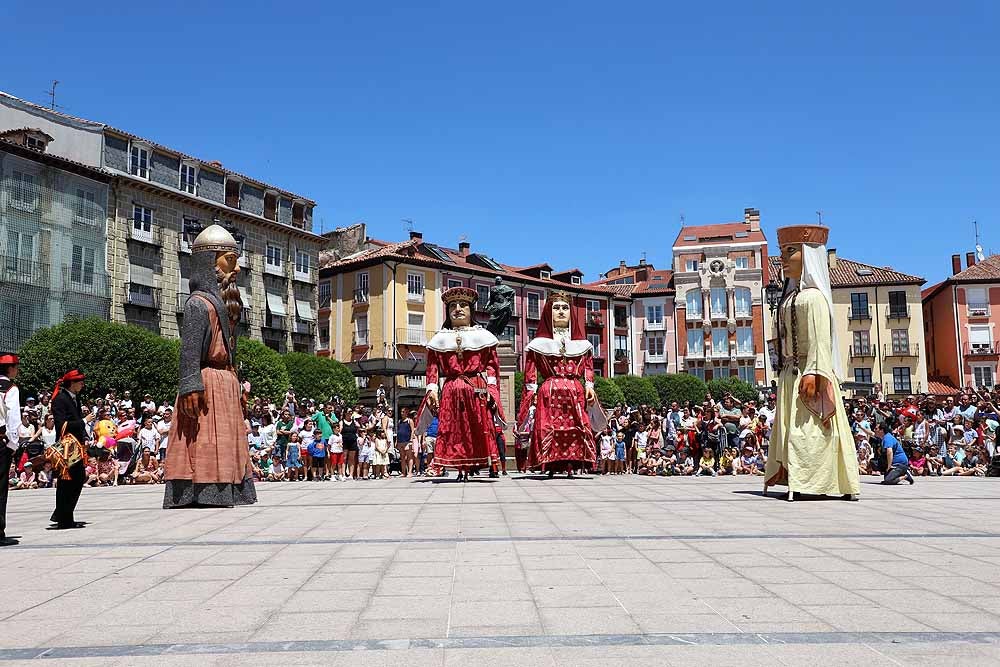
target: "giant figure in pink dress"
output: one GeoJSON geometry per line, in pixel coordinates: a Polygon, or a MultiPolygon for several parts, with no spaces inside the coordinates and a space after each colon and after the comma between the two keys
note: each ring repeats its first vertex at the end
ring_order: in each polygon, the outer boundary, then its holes
{"type": "Polygon", "coordinates": [[[463,287],[447,289],[442,295],[446,312],[444,325],[427,344],[427,392],[418,416],[418,433],[425,429],[432,411],[438,414],[438,432],[434,454],[434,466],[459,469],[458,481],[468,481],[468,471],[488,467],[498,457],[493,414],[503,420],[498,381],[499,374],[498,339],[484,328],[472,325],[472,309],[477,297],[476,290],[463,287]]]}
{"type": "Polygon", "coordinates": [[[548,472],[550,477],[556,472],[565,471],[571,478],[574,470],[593,466],[596,458],[595,438],[587,408],[596,402],[594,386],[593,347],[585,337],[581,318],[572,316],[572,298],[566,293],[557,291],[551,294],[544,307],[537,336],[527,345],[525,368],[525,385],[518,422],[522,424],[528,421],[530,406],[535,405],[534,419],[531,431],[528,467],[548,472]]]}

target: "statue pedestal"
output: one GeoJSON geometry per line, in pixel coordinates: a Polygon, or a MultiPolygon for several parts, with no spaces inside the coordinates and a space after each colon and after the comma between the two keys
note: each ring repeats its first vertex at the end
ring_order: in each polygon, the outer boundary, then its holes
{"type": "Polygon", "coordinates": [[[514,442],[514,428],[516,424],[515,399],[515,374],[517,370],[517,361],[518,357],[510,341],[500,341],[498,352],[500,371],[500,392],[504,414],[508,425],[504,432],[507,451],[502,454],[506,457],[513,452],[514,442]]]}

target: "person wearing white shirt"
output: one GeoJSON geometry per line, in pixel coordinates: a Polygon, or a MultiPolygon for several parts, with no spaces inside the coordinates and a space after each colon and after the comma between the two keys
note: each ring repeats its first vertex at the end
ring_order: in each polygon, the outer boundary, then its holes
{"type": "Polygon", "coordinates": [[[171,407],[167,407],[163,413],[163,417],[158,422],[154,420],[155,425],[160,436],[158,447],[158,453],[159,461],[163,462],[165,460],[169,437],[169,433],[172,425],[172,419],[173,411],[171,407]]]}
{"type": "Polygon", "coordinates": [[[16,541],[8,539],[5,534],[6,522],[6,512],[9,486],[6,482],[14,454],[19,445],[18,435],[21,419],[19,389],[14,383],[19,371],[19,358],[12,354],[0,355],[0,414],[0,428],[3,432],[0,436],[0,469],[5,477],[0,482],[0,547],[16,543],[16,541]]]}

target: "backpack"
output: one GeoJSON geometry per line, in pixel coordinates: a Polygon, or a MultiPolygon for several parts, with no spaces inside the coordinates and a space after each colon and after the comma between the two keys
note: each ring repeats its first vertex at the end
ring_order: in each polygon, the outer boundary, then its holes
{"type": "Polygon", "coordinates": [[[871,438],[870,441],[873,459],[872,464],[873,469],[881,472],[885,472],[883,469],[885,465],[885,449],[881,439],[877,438],[871,438]]]}

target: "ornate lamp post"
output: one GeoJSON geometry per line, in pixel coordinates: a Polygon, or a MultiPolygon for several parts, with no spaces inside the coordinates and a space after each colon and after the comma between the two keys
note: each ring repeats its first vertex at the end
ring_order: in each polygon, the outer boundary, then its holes
{"type": "Polygon", "coordinates": [[[765,297],[772,315],[773,315],[780,302],[782,293],[782,286],[772,279],[765,288],[765,297]]]}

